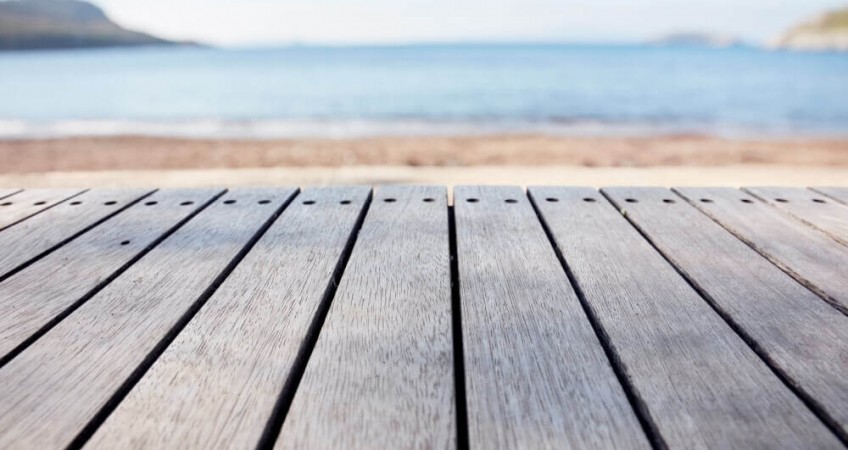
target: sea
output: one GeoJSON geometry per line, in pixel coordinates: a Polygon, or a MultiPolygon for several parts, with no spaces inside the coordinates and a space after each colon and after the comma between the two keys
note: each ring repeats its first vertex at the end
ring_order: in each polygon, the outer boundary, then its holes
{"type": "Polygon", "coordinates": [[[9,52],[0,53],[0,139],[45,138],[64,136],[149,135],[200,138],[239,138],[256,139],[314,137],[341,138],[386,135],[451,135],[488,134],[615,135],[700,134],[727,137],[848,137],[848,54],[791,52],[746,47],[718,48],[636,45],[518,44],[442,44],[382,46],[294,46],[251,48],[152,48],[9,52]]]}

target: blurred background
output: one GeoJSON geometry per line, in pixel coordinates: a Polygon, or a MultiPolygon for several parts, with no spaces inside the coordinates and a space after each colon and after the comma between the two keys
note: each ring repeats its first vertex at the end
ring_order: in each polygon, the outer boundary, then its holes
{"type": "Polygon", "coordinates": [[[618,184],[695,184],[848,182],[848,7],[838,1],[710,0],[501,0],[439,0],[396,2],[385,0],[168,0],[99,0],[95,3],[69,0],[0,0],[0,185],[85,183],[146,184],[166,181],[174,184],[305,182],[474,182],[618,184]]]}

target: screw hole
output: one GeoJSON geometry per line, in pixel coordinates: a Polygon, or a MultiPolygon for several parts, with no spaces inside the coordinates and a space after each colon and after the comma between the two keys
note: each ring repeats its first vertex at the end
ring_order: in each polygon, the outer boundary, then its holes
{"type": "Polygon", "coordinates": [[[712,203],[712,200],[707,198],[703,198],[699,200],[701,201],[699,202],[706,203],[712,203]]]}
{"type": "Polygon", "coordinates": [[[632,198],[628,198],[624,200],[628,203],[636,203],[639,201],[637,200],[632,198]]]}
{"type": "Polygon", "coordinates": [[[815,198],[811,200],[816,203],[826,203],[825,199],[815,198]]]}
{"type": "Polygon", "coordinates": [[[180,204],[180,205],[185,206],[191,205],[195,203],[192,201],[186,201],[181,203],[180,204]]]}
{"type": "Polygon", "coordinates": [[[775,200],[780,203],[788,203],[788,200],[781,198],[776,198],[775,200]]]}
{"type": "Polygon", "coordinates": [[[518,202],[516,199],[507,199],[506,198],[505,203],[514,204],[518,202]]]}
{"type": "Polygon", "coordinates": [[[125,240],[120,243],[121,246],[125,246],[130,244],[130,241],[129,240],[125,240]]]}
{"type": "Polygon", "coordinates": [[[114,201],[108,201],[103,204],[107,206],[115,205],[118,202],[114,201]]]}
{"type": "Polygon", "coordinates": [[[475,203],[479,202],[479,199],[475,198],[469,198],[468,197],[467,202],[471,203],[475,203]]]}
{"type": "Polygon", "coordinates": [[[434,198],[431,198],[427,197],[429,198],[424,198],[423,200],[424,202],[431,203],[435,201],[434,198]]]}
{"type": "Polygon", "coordinates": [[[351,204],[351,201],[349,200],[343,200],[339,202],[341,203],[339,204],[346,205],[351,204]]]}
{"type": "Polygon", "coordinates": [[[258,200],[258,204],[262,205],[269,204],[270,202],[270,200],[264,199],[259,201],[258,200]]]}
{"type": "Polygon", "coordinates": [[[587,197],[588,198],[584,198],[583,201],[588,203],[592,203],[596,202],[596,200],[595,198],[587,197]]]}
{"type": "Polygon", "coordinates": [[[305,200],[307,201],[303,201],[302,204],[307,205],[314,205],[316,202],[312,200],[305,200]]]}
{"type": "Polygon", "coordinates": [[[83,202],[79,201],[74,201],[69,203],[71,204],[69,205],[75,206],[79,205],[83,202]]]}
{"type": "Polygon", "coordinates": [[[663,202],[667,204],[672,204],[676,203],[675,200],[671,199],[663,199],[663,202]]]}
{"type": "Polygon", "coordinates": [[[238,201],[231,199],[227,199],[229,200],[225,200],[223,203],[228,205],[233,204],[234,204],[238,201]]]}
{"type": "Polygon", "coordinates": [[[148,206],[152,206],[157,204],[159,202],[155,201],[149,201],[144,203],[146,204],[144,205],[148,206]]]}
{"type": "Polygon", "coordinates": [[[387,203],[392,203],[396,202],[396,199],[394,198],[387,198],[383,200],[383,201],[387,203]]]}
{"type": "Polygon", "coordinates": [[[741,202],[749,204],[753,203],[752,199],[744,198],[740,200],[742,201],[741,202]]]}

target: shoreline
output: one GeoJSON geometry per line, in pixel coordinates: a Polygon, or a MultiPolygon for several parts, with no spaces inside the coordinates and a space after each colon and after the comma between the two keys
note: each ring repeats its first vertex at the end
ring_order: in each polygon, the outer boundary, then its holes
{"type": "Polygon", "coordinates": [[[0,174],[95,171],[227,169],[364,166],[427,167],[526,166],[531,167],[552,166],[634,168],[663,167],[711,167],[759,165],[848,168],[848,138],[732,139],[694,135],[650,136],[558,136],[532,134],[520,135],[403,137],[399,136],[336,139],[279,139],[257,140],[233,139],[193,139],[135,136],[13,140],[0,140],[0,174]]]}

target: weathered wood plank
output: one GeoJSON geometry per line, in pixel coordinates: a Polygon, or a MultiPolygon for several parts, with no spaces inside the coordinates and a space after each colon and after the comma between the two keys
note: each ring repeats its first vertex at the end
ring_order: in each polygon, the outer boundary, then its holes
{"type": "Polygon", "coordinates": [[[16,194],[10,197],[0,200],[0,231],[41,212],[84,191],[81,189],[30,189],[16,194]]]}
{"type": "Polygon", "coordinates": [[[836,200],[843,204],[848,205],[848,187],[816,187],[811,189],[812,190],[830,197],[831,198],[836,200]]]}
{"type": "Polygon", "coordinates": [[[215,280],[226,276],[240,253],[294,193],[294,189],[233,190],[198,214],[119,277],[19,355],[0,371],[0,441],[1,448],[66,448],[98,414],[108,413],[107,403],[116,396],[135,371],[146,368],[145,360],[161,345],[168,334],[198,308],[215,280]]]}
{"type": "Polygon", "coordinates": [[[592,327],[527,198],[521,189],[509,187],[457,187],[454,192],[464,358],[470,447],[479,448],[649,448],[649,443],[592,327]]]}
{"type": "Polygon", "coordinates": [[[455,448],[456,434],[451,311],[450,266],[447,197],[446,188],[424,187],[387,187],[379,189],[371,206],[305,372],[276,443],[276,448],[362,448],[455,448]]]}
{"type": "Polygon", "coordinates": [[[738,189],[724,188],[681,188],[676,190],[696,207],[707,214],[779,267],[843,312],[848,314],[848,277],[845,269],[848,265],[848,248],[834,242],[832,238],[820,231],[807,226],[738,189]]]}
{"type": "Polygon", "coordinates": [[[596,190],[587,188],[531,188],[530,193],[595,317],[612,345],[624,371],[664,442],[671,448],[841,448],[841,442],[770,369],[674,269],[596,190]]]}
{"type": "Polygon", "coordinates": [[[315,188],[305,190],[286,210],[145,375],[88,443],[87,448],[254,448],[260,440],[283,390],[294,388],[287,382],[298,365],[305,364],[304,341],[317,331],[316,314],[326,310],[329,299],[325,298],[337,282],[336,278],[370,192],[368,188],[315,188]]]}
{"type": "Polygon", "coordinates": [[[55,251],[0,283],[0,361],[6,361],[14,350],[82,299],[111,279],[158,240],[200,208],[203,203],[209,201],[220,190],[163,190],[152,195],[142,204],[136,204],[103,225],[55,251]],[[155,205],[146,203],[156,201],[155,205]]]}
{"type": "Polygon", "coordinates": [[[744,190],[805,223],[826,233],[844,245],[848,245],[848,206],[843,205],[811,190],[798,188],[758,187],[744,188],[744,190]]]}
{"type": "Polygon", "coordinates": [[[626,210],[627,216],[710,301],[717,309],[743,332],[747,340],[755,342],[757,350],[812,403],[829,418],[830,424],[838,424],[842,438],[848,442],[848,379],[844,376],[848,363],[848,317],[831,307],[712,220],[664,188],[615,188],[605,190],[619,208],[626,210]],[[625,202],[629,198],[638,202],[625,202]]]}
{"type": "Polygon", "coordinates": [[[60,245],[82,232],[117,213],[151,191],[146,189],[96,189],[84,193],[49,209],[9,228],[0,233],[0,246],[3,250],[0,254],[0,280],[9,272],[60,245]]]}
{"type": "Polygon", "coordinates": [[[0,189],[0,200],[4,199],[18,193],[23,191],[20,189],[0,189]]]}

